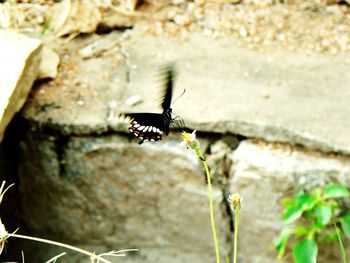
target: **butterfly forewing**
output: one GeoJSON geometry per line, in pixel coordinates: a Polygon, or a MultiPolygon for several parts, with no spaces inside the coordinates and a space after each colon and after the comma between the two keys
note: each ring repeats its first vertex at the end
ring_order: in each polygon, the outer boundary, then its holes
{"type": "Polygon", "coordinates": [[[164,82],[163,98],[161,106],[162,106],[163,110],[164,111],[165,111],[170,108],[172,98],[172,94],[174,77],[175,73],[174,74],[174,69],[172,66],[168,66],[162,70],[164,70],[162,73],[165,83],[164,82]]]}

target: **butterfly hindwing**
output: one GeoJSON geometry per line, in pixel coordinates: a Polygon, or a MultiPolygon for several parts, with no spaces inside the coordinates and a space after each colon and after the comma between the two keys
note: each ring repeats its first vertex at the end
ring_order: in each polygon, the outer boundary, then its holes
{"type": "Polygon", "coordinates": [[[141,144],[146,140],[151,141],[155,141],[162,140],[163,129],[164,127],[163,122],[163,118],[162,114],[154,113],[128,113],[123,115],[130,117],[131,119],[129,127],[130,132],[134,134],[136,137],[140,138],[139,144],[141,144]]]}
{"type": "Polygon", "coordinates": [[[168,65],[160,70],[160,77],[163,82],[163,92],[161,105],[163,109],[163,113],[124,113],[123,115],[128,117],[131,119],[129,129],[136,137],[140,138],[139,144],[142,144],[145,140],[154,141],[162,140],[163,133],[168,136],[170,124],[178,124],[179,120],[178,119],[179,117],[172,119],[172,109],[170,108],[171,104],[173,88],[173,83],[175,75],[174,67],[172,65],[168,65]]]}

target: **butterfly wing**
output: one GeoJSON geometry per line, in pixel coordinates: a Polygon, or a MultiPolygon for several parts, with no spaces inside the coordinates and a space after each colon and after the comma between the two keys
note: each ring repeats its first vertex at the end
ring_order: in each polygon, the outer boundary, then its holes
{"type": "Polygon", "coordinates": [[[165,83],[164,82],[163,99],[161,105],[164,111],[170,108],[172,97],[173,83],[175,74],[174,67],[170,65],[170,66],[165,67],[160,73],[161,73],[165,83]]]}
{"type": "Polygon", "coordinates": [[[154,113],[126,113],[125,116],[130,117],[130,122],[129,129],[136,137],[140,138],[139,144],[142,144],[146,140],[151,141],[155,141],[162,140],[163,129],[164,125],[163,118],[162,114],[154,113]]]}
{"type": "Polygon", "coordinates": [[[126,113],[122,115],[132,118],[131,119],[129,129],[135,136],[141,139],[139,143],[140,145],[146,140],[153,141],[157,141],[162,139],[163,130],[166,135],[169,133],[169,127],[172,121],[171,115],[172,109],[170,108],[172,97],[173,83],[175,74],[173,65],[169,65],[160,70],[160,76],[163,82],[164,87],[163,92],[162,101],[161,105],[163,109],[163,113],[126,113]]]}

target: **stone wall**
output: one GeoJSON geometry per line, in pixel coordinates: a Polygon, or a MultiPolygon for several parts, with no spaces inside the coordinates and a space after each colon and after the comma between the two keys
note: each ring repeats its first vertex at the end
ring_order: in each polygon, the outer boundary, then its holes
{"type": "MultiPolygon", "coordinates": [[[[270,143],[253,140],[248,140],[241,143],[235,152],[230,155],[234,164],[230,172],[231,177],[230,186],[231,191],[240,193],[244,199],[244,205],[241,214],[240,242],[241,262],[275,262],[273,255],[269,250],[271,243],[275,241],[283,225],[281,218],[283,211],[281,200],[287,197],[291,197],[300,190],[308,190],[334,183],[348,186],[350,182],[350,158],[333,154],[324,154],[317,151],[311,151],[304,148],[283,144],[270,143]]],[[[319,251],[319,262],[341,262],[339,247],[335,243],[333,246],[321,247],[319,251]]]]}
{"type": "MultiPolygon", "coordinates": [[[[157,111],[157,95],[159,88],[153,79],[158,66],[168,62],[174,62],[178,73],[175,85],[174,98],[186,88],[186,94],[173,105],[174,111],[185,119],[187,128],[196,130],[214,177],[214,205],[223,261],[232,248],[232,219],[225,201],[229,193],[238,192],[244,197],[239,236],[239,262],[276,262],[274,253],[268,249],[282,227],[280,199],[291,196],[299,189],[310,189],[330,183],[339,183],[350,188],[350,142],[348,134],[350,127],[348,101],[349,66],[339,57],[334,58],[273,52],[266,55],[230,46],[231,39],[212,40],[194,34],[185,40],[146,36],[134,31],[124,39],[123,49],[128,55],[126,60],[116,47],[113,52],[87,59],[71,55],[102,36],[87,36],[68,42],[57,40],[57,44],[66,48],[62,58],[60,72],[55,80],[37,83],[31,97],[22,111],[24,137],[18,137],[19,153],[17,180],[20,201],[16,213],[19,219],[19,232],[69,243],[101,253],[114,249],[139,248],[139,252],[114,262],[215,262],[215,255],[211,233],[207,187],[203,168],[193,152],[180,144],[181,139],[175,131],[161,142],[138,145],[136,139],[127,132],[127,125],[116,118],[119,112],[157,111]]],[[[24,241],[18,246],[30,261],[41,262],[58,254],[62,250],[24,241]]],[[[337,247],[320,250],[320,262],[338,262],[340,254],[337,247]]],[[[85,262],[86,258],[70,254],[62,262],[85,262]]]]}
{"type": "MultiPolygon", "coordinates": [[[[22,214],[26,228],[36,235],[61,240],[82,246],[97,245],[116,249],[129,248],[140,248],[140,254],[136,261],[142,257],[144,262],[164,262],[165,258],[175,256],[185,262],[193,261],[198,262],[204,257],[211,261],[216,260],[212,242],[207,189],[203,172],[196,157],[174,139],[164,144],[146,144],[142,146],[132,143],[124,136],[109,135],[96,137],[69,137],[59,138],[31,131],[21,145],[21,156],[19,173],[22,214]],[[152,257],[156,250],[158,261],[152,257]]],[[[220,188],[214,187],[215,214],[224,256],[224,249],[227,245],[226,240],[230,235],[229,225],[230,217],[222,207],[223,196],[220,188]]]]}
{"type": "MultiPolygon", "coordinates": [[[[34,130],[28,133],[20,145],[19,180],[22,225],[20,230],[25,230],[34,235],[62,241],[102,253],[109,249],[138,248],[139,252],[122,260],[128,262],[214,262],[215,258],[209,218],[208,196],[203,169],[193,152],[180,145],[179,136],[173,134],[165,143],[138,145],[123,134],[92,136],[59,136],[34,130]]],[[[323,153],[285,144],[268,142],[260,140],[238,140],[233,136],[208,136],[200,137],[202,147],[212,168],[214,183],[214,206],[223,259],[231,249],[232,221],[224,201],[229,193],[239,192],[243,198],[239,239],[239,262],[275,262],[275,255],[271,247],[283,226],[281,200],[302,189],[311,189],[331,183],[350,185],[350,157],[323,153]]],[[[21,244],[29,258],[39,260],[48,259],[62,250],[35,244],[21,244]]],[[[340,260],[340,254],[337,246],[320,249],[320,262],[336,262],[340,260]]],[[[66,257],[67,262],[85,262],[85,258],[73,254],[66,257]]]]}

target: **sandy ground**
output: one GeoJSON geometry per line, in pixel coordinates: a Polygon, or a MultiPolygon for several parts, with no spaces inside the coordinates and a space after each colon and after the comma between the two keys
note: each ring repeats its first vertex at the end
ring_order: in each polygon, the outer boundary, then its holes
{"type": "MultiPolygon", "coordinates": [[[[164,1],[144,1],[133,8],[133,3],[138,1],[107,1],[97,0],[92,2],[100,9],[101,17],[97,22],[100,29],[105,31],[135,26],[140,26],[147,32],[154,35],[167,34],[184,38],[192,32],[200,32],[209,37],[218,38],[233,36],[237,39],[232,44],[263,52],[273,49],[280,49],[288,51],[301,50],[307,52],[317,52],[334,55],[340,52],[350,50],[350,26],[349,5],[347,1],[325,0],[290,0],[286,1],[268,0],[245,0],[240,1],[216,0],[208,1],[204,0],[186,1],[182,0],[164,1]]],[[[9,1],[2,5],[2,18],[0,22],[0,26],[17,28],[28,33],[40,32],[42,36],[45,29],[54,27],[50,9],[56,1],[33,0],[29,1],[9,1]]],[[[61,7],[55,10],[56,14],[60,19],[64,19],[72,10],[61,7]]],[[[80,30],[85,26],[81,26],[90,23],[91,17],[79,15],[73,19],[80,21],[80,30]]],[[[74,32],[75,37],[79,32],[79,27],[74,32]]],[[[68,2],[80,2],[78,1],[64,1],[68,2]]]]}

